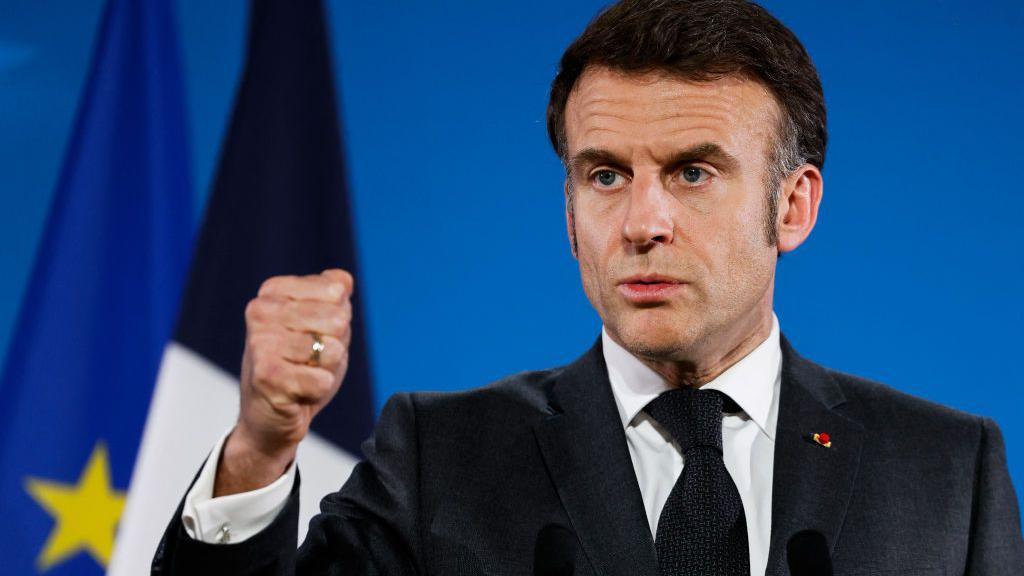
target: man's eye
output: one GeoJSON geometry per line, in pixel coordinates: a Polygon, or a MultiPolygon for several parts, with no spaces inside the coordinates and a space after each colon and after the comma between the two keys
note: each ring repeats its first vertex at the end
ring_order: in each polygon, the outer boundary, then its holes
{"type": "Polygon", "coordinates": [[[621,177],[621,175],[611,170],[602,170],[594,173],[594,181],[601,187],[612,187],[618,184],[621,177]]]}
{"type": "Polygon", "coordinates": [[[709,173],[705,170],[701,168],[693,166],[687,166],[682,169],[681,174],[682,179],[688,183],[693,184],[698,184],[704,182],[709,177],[709,173]]]}

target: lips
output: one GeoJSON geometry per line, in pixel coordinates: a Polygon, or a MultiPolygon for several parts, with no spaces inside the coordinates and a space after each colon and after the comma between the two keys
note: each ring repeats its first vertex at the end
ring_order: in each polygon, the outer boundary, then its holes
{"type": "Polygon", "coordinates": [[[646,274],[644,275],[634,275],[620,281],[619,284],[680,284],[685,283],[684,281],[667,276],[658,274],[646,274]]]}
{"type": "Polygon", "coordinates": [[[619,282],[617,286],[618,291],[628,300],[635,304],[652,304],[666,301],[685,286],[685,282],[681,280],[667,276],[656,274],[648,274],[644,275],[634,275],[619,282]]]}

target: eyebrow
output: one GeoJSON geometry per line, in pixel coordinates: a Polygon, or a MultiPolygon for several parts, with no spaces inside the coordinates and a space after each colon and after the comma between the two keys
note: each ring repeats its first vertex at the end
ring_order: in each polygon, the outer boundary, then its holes
{"type": "MultiPolygon", "coordinates": [[[[724,150],[721,146],[713,142],[703,142],[682,150],[674,152],[665,163],[672,171],[682,165],[698,161],[708,162],[724,173],[734,172],[739,166],[738,159],[724,150]]],[[[619,167],[624,167],[628,165],[628,161],[609,150],[598,148],[586,148],[572,156],[566,166],[567,174],[571,175],[580,168],[588,165],[607,164],[619,167]]]]}
{"type": "Polygon", "coordinates": [[[575,154],[570,158],[566,165],[566,169],[567,175],[572,175],[578,170],[588,165],[608,164],[618,167],[625,167],[629,162],[610,151],[605,149],[590,147],[592,148],[586,148],[575,154]]]}
{"type": "Polygon", "coordinates": [[[720,145],[712,142],[704,142],[677,152],[672,155],[667,163],[668,166],[674,169],[686,164],[698,161],[708,162],[724,173],[731,173],[739,168],[739,159],[725,151],[720,145]]]}

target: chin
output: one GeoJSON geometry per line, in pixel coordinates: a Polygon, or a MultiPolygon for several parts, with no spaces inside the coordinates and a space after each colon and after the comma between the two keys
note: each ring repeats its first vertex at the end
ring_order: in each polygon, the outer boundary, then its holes
{"type": "Polygon", "coordinates": [[[636,355],[654,359],[675,359],[688,357],[687,351],[693,348],[699,339],[698,323],[689,319],[663,313],[655,313],[651,310],[639,310],[626,313],[614,327],[609,327],[626,349],[636,355]]]}

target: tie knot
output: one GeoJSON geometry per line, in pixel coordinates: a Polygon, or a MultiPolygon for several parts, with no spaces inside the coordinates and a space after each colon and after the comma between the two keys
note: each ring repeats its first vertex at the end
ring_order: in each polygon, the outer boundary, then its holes
{"type": "Polygon", "coordinates": [[[661,394],[647,405],[644,410],[672,435],[684,454],[693,447],[710,447],[722,452],[722,418],[723,408],[731,409],[736,408],[735,403],[720,392],[714,390],[672,389],[661,394]]]}

